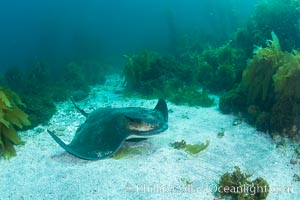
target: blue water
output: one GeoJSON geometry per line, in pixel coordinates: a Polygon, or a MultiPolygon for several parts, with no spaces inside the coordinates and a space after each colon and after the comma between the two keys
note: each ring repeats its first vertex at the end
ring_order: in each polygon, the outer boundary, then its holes
{"type": "Polygon", "coordinates": [[[133,53],[141,49],[146,49],[164,53],[172,51],[174,37],[196,30],[209,37],[210,42],[224,43],[242,22],[250,16],[254,8],[255,0],[244,1],[236,0],[142,0],[91,0],[87,1],[79,0],[2,0],[0,4],[0,71],[12,66],[27,67],[38,61],[43,61],[53,65],[63,65],[74,60],[87,59],[95,59],[111,65],[118,64],[122,59],[122,54],[133,53]]]}

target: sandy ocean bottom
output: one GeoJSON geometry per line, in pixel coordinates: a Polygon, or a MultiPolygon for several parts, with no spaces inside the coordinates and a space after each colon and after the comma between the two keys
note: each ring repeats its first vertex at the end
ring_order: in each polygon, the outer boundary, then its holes
{"type": "MultiPolygon", "coordinates": [[[[253,179],[260,176],[267,180],[272,190],[269,194],[268,199],[295,200],[300,198],[300,182],[293,181],[293,174],[300,174],[300,164],[290,165],[290,160],[295,157],[292,145],[285,147],[276,147],[276,143],[266,134],[257,131],[252,127],[243,122],[236,126],[232,125],[237,116],[225,115],[221,114],[217,105],[209,108],[177,106],[167,101],[169,111],[169,129],[160,135],[144,141],[133,143],[125,143],[124,145],[129,148],[142,147],[144,151],[119,159],[108,159],[97,161],[87,161],[79,159],[65,152],[47,133],[47,129],[54,130],[67,143],[72,139],[78,127],[85,119],[74,107],[70,102],[64,102],[56,105],[58,110],[47,125],[19,133],[26,144],[22,146],[16,146],[18,156],[8,160],[0,159],[0,200],[13,199],[27,199],[124,199],[215,199],[214,192],[220,176],[226,172],[232,172],[235,166],[239,166],[243,172],[253,173],[253,179]],[[172,148],[169,143],[184,140],[192,144],[210,141],[208,148],[196,155],[191,155],[183,151],[172,148]],[[226,130],[224,137],[220,138],[216,136],[222,129],[226,130]]],[[[103,106],[122,107],[133,106],[151,108],[155,107],[157,100],[146,100],[124,97],[118,92],[122,90],[122,83],[118,76],[109,76],[105,84],[93,88],[88,98],[77,104],[88,112],[103,106]]]]}

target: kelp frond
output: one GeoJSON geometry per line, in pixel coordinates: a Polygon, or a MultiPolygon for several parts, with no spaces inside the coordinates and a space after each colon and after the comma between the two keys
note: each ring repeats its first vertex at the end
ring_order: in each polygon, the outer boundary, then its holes
{"type": "Polygon", "coordinates": [[[267,47],[263,48],[258,46],[254,51],[255,54],[252,60],[250,61],[248,66],[244,73],[243,78],[246,82],[248,86],[249,91],[248,100],[249,103],[253,103],[257,101],[266,101],[268,93],[270,92],[273,85],[273,81],[272,78],[274,74],[282,63],[282,59],[285,57],[285,53],[281,51],[279,40],[274,32],[271,33],[272,39],[267,41],[267,47]]]}
{"type": "Polygon", "coordinates": [[[24,106],[20,98],[17,94],[10,90],[2,87],[0,87],[0,154],[6,159],[16,155],[15,148],[14,150],[14,145],[23,144],[23,143],[19,137],[15,128],[16,127],[20,128],[20,129],[24,126],[30,125],[27,114],[22,111],[18,106],[24,106]]]}

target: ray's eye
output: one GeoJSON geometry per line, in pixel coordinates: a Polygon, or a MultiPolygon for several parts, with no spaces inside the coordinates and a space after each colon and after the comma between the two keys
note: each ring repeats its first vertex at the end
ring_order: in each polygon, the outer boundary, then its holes
{"type": "Polygon", "coordinates": [[[129,123],[138,124],[144,122],[140,119],[136,119],[127,117],[127,119],[131,122],[129,123]]]}
{"type": "Polygon", "coordinates": [[[127,126],[127,129],[133,131],[150,131],[156,128],[157,126],[154,124],[146,123],[145,121],[138,119],[136,119],[128,118],[130,122],[127,126]]]}

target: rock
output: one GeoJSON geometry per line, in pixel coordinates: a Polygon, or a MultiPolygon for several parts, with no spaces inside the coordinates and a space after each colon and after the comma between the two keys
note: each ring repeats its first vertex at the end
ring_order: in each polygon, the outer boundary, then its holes
{"type": "Polygon", "coordinates": [[[289,161],[291,162],[289,163],[294,165],[298,163],[298,160],[296,159],[292,159],[289,161]]]}

